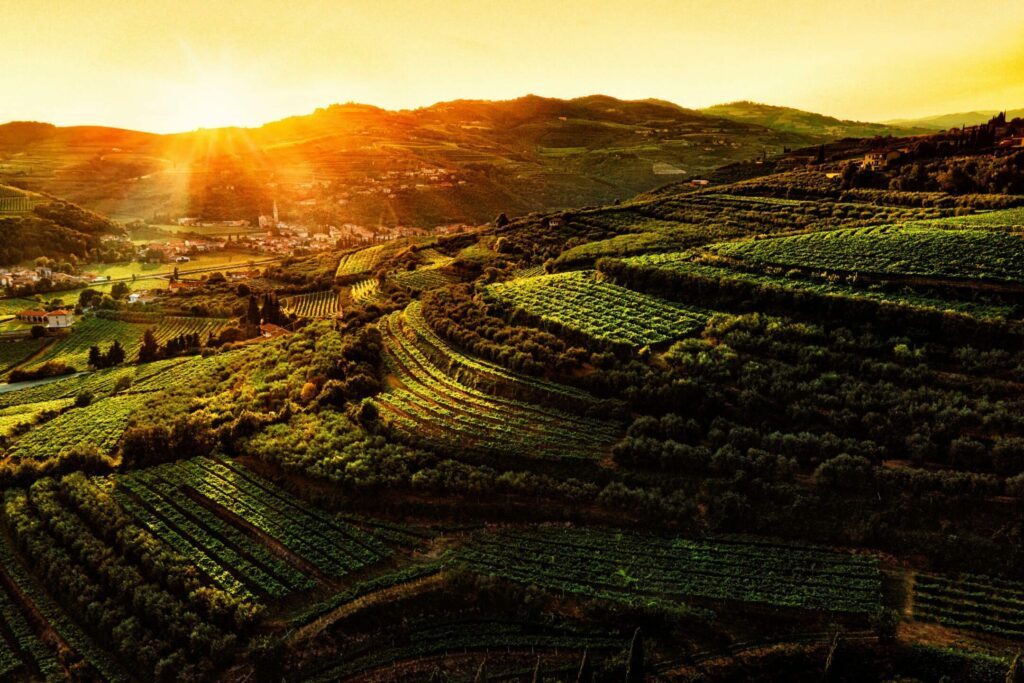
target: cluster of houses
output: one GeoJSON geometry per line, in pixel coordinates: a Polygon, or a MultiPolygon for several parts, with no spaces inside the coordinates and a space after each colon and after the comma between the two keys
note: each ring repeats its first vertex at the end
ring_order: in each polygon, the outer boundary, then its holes
{"type": "Polygon", "coordinates": [[[108,277],[89,272],[74,275],[65,273],[46,267],[38,267],[34,268],[0,268],[0,287],[15,289],[25,289],[34,290],[42,284],[48,283],[47,289],[69,289],[88,285],[93,283],[106,281],[108,277]]]}

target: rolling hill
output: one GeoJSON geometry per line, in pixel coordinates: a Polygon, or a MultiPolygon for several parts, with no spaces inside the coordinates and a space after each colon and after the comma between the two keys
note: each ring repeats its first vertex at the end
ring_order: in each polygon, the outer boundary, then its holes
{"type": "Polygon", "coordinates": [[[0,126],[0,181],[57,195],[117,218],[145,218],[196,215],[207,218],[254,218],[277,201],[285,218],[377,224],[431,225],[488,220],[501,211],[511,214],[611,202],[680,178],[698,177],[723,164],[781,151],[782,147],[814,144],[828,137],[816,132],[779,131],[754,122],[735,121],[656,100],[624,101],[601,95],[568,100],[530,96],[508,101],[451,101],[416,110],[389,111],[361,104],[335,105],[251,129],[227,128],[166,135],[97,127],[57,127],[46,124],[18,122],[0,126]]]}
{"type": "Polygon", "coordinates": [[[850,137],[869,137],[893,135],[907,135],[927,132],[930,127],[910,122],[903,124],[896,122],[885,124],[850,121],[788,107],[770,105],[747,101],[740,101],[712,106],[699,110],[706,115],[763,126],[782,132],[836,139],[850,137]]]}
{"type": "MultiPolygon", "coordinates": [[[[909,126],[929,129],[936,131],[965,126],[980,125],[986,123],[994,116],[999,114],[1000,110],[982,110],[975,111],[945,114],[909,119],[895,119],[884,123],[895,126],[909,126]]],[[[1024,117],[1024,109],[1006,110],[1007,121],[1024,117]]]]}

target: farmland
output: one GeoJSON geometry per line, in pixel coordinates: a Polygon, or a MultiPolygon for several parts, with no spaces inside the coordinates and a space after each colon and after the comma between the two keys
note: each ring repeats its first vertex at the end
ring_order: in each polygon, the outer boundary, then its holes
{"type": "Polygon", "coordinates": [[[562,274],[543,276],[493,285],[487,289],[489,297],[501,304],[598,340],[635,346],[658,343],[682,337],[701,328],[709,314],[701,310],[662,300],[595,279],[591,271],[578,271],[562,274]]]}
{"type": "MultiPolygon", "coordinates": [[[[771,274],[730,267],[729,263],[721,259],[707,260],[701,252],[687,252],[650,254],[623,259],[621,262],[625,269],[638,274],[660,271],[676,276],[694,277],[713,282],[740,282],[763,288],[787,290],[828,298],[865,299],[893,304],[906,305],[939,311],[955,311],[988,318],[1004,318],[1015,314],[1014,306],[995,302],[973,301],[922,294],[908,288],[891,290],[858,286],[854,283],[832,278],[802,278],[787,274],[771,274]]],[[[603,265],[609,273],[617,270],[614,262],[603,265]]]]}
{"type": "Polygon", "coordinates": [[[914,578],[914,619],[930,621],[965,630],[986,633],[1013,640],[1024,640],[1024,583],[977,575],[943,576],[921,573],[914,578]]]}
{"type": "Polygon", "coordinates": [[[31,363],[33,367],[51,361],[61,362],[76,369],[85,369],[88,364],[89,349],[93,346],[102,346],[104,350],[116,340],[120,343],[129,359],[134,359],[137,355],[143,336],[147,329],[153,329],[157,342],[162,344],[180,335],[189,334],[199,334],[203,341],[228,324],[228,320],[211,318],[164,317],[152,323],[115,320],[92,316],[79,321],[70,335],[57,341],[31,363]]]}
{"type": "Polygon", "coordinates": [[[374,400],[384,421],[398,433],[414,440],[421,439],[444,446],[453,446],[486,453],[525,454],[541,457],[574,458],[594,458],[611,443],[616,431],[614,426],[544,406],[485,392],[453,378],[428,358],[418,345],[418,335],[406,322],[401,314],[394,314],[380,322],[387,350],[385,365],[395,379],[394,387],[374,400]]]}
{"type": "Polygon", "coordinates": [[[724,538],[698,540],[653,537],[619,532],[592,530],[542,529],[526,532],[513,531],[479,537],[461,556],[472,568],[534,585],[626,602],[643,597],[663,597],[667,599],[697,598],[766,604],[792,608],[868,614],[878,610],[880,598],[880,576],[874,559],[825,549],[761,540],[724,538]]]}
{"type": "Polygon", "coordinates": [[[947,230],[934,228],[883,226],[850,230],[840,230],[788,237],[715,245],[712,249],[718,254],[759,266],[795,267],[856,273],[980,280],[1020,284],[1024,270],[1024,240],[1018,235],[998,231],[980,230],[947,230]]]}
{"type": "Polygon", "coordinates": [[[341,309],[339,293],[332,290],[297,295],[286,299],[282,301],[282,306],[296,315],[303,318],[327,318],[332,317],[339,313],[341,309]]]}

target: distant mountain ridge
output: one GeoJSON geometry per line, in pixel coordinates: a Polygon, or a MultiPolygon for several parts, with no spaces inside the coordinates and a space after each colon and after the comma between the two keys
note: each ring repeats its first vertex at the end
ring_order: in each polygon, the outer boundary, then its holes
{"type": "Polygon", "coordinates": [[[252,128],[218,128],[166,135],[99,127],[56,127],[46,124],[20,122],[0,126],[0,181],[66,198],[116,218],[164,219],[185,215],[219,219],[256,218],[276,201],[286,219],[318,222],[430,226],[457,222],[480,223],[499,213],[515,214],[609,203],[684,177],[701,177],[721,165],[827,140],[821,135],[795,133],[715,116],[654,99],[629,101],[598,95],[566,100],[530,95],[507,101],[455,100],[413,110],[390,111],[363,104],[338,104],[252,128]]]}
{"type": "Polygon", "coordinates": [[[893,135],[904,135],[928,132],[925,128],[910,124],[906,125],[885,124],[844,120],[829,116],[788,107],[771,105],[748,101],[738,101],[704,108],[698,111],[705,114],[737,121],[759,125],[781,131],[809,135],[824,136],[835,139],[850,137],[871,137],[893,135]]]}
{"type": "MultiPolygon", "coordinates": [[[[937,115],[912,119],[896,119],[886,122],[891,125],[924,127],[933,130],[946,130],[963,126],[980,125],[986,123],[994,116],[998,115],[1003,110],[980,110],[976,111],[937,115]]],[[[1024,118],[1024,109],[1006,110],[1007,119],[1024,118]]]]}

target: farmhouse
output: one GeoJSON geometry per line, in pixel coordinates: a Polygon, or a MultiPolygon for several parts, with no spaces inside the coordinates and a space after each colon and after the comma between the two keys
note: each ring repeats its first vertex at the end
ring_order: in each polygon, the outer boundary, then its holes
{"type": "Polygon", "coordinates": [[[43,326],[52,329],[61,329],[70,327],[74,322],[74,316],[72,312],[64,309],[60,309],[52,311],[35,310],[29,309],[17,313],[16,318],[21,321],[43,326]]]}
{"type": "Polygon", "coordinates": [[[879,170],[884,169],[887,163],[887,153],[884,151],[866,153],[862,163],[862,168],[866,170],[879,170]]]}

